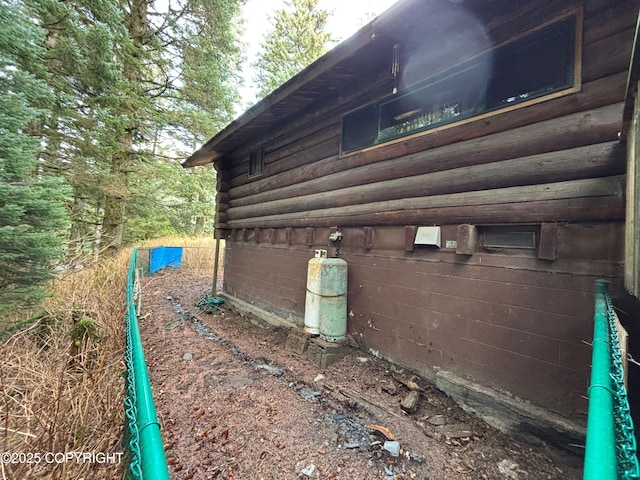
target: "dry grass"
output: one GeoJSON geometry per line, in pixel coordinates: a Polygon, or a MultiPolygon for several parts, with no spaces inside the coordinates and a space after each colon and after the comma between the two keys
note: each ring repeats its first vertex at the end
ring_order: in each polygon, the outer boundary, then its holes
{"type": "MultiPolygon", "coordinates": [[[[124,377],[126,278],[130,249],[115,258],[103,261],[91,268],[77,271],[53,282],[53,296],[44,303],[44,312],[39,320],[15,333],[0,344],[0,452],[24,453],[29,455],[14,458],[18,463],[0,462],[0,480],[33,478],[56,479],[122,478],[126,462],[106,464],[96,462],[56,461],[47,463],[44,456],[49,452],[56,454],[75,452],[118,454],[125,450],[122,443],[124,419],[123,401],[125,392],[124,377]],[[40,455],[39,464],[27,464],[24,460],[37,461],[36,454],[40,455]]],[[[156,245],[173,245],[191,247],[184,250],[183,268],[212,271],[215,241],[211,240],[191,240],[183,238],[169,238],[156,241],[156,245]]]]}
{"type": "Polygon", "coordinates": [[[126,270],[129,252],[123,252],[116,258],[103,262],[92,268],[78,271],[54,282],[53,295],[45,304],[43,317],[28,327],[12,335],[0,348],[0,451],[29,454],[25,457],[17,457],[18,463],[0,464],[2,478],[13,479],[36,478],[58,479],[81,478],[121,478],[125,462],[107,465],[94,462],[56,461],[44,456],[49,452],[56,454],[63,452],[122,453],[124,377],[124,326],[126,270]],[[25,459],[40,462],[36,465],[25,463],[25,459]]]}

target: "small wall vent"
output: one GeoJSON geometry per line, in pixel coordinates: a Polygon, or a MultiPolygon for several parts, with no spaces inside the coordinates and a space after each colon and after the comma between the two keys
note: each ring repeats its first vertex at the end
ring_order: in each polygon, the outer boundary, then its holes
{"type": "Polygon", "coordinates": [[[428,227],[418,227],[414,243],[416,245],[434,246],[440,248],[441,246],[441,226],[430,226],[428,227]]]}

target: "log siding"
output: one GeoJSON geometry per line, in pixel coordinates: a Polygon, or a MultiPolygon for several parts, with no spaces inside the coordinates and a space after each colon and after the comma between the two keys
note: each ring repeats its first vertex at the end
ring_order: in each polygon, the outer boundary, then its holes
{"type": "MultiPolygon", "coordinates": [[[[394,85],[384,63],[358,74],[370,64],[354,52],[344,63],[322,60],[333,69],[324,97],[317,91],[318,101],[303,108],[272,106],[273,125],[216,156],[217,188],[216,236],[227,238],[224,288],[227,294],[302,325],[304,315],[306,266],[315,248],[327,248],[330,229],[338,225],[345,235],[339,253],[349,264],[348,332],[361,348],[394,361],[434,380],[438,370],[447,371],[541,406],[581,425],[585,420],[589,362],[593,280],[607,278],[615,295],[623,292],[627,146],[619,142],[638,5],[627,0],[517,0],[468,2],[496,46],[576,9],[583,13],[579,92],[495,114],[343,155],[339,154],[342,116],[388,95],[394,85]],[[483,248],[482,228],[496,225],[533,227],[542,238],[534,250],[483,248]],[[443,248],[433,249],[413,245],[416,226],[441,225],[443,248]],[[248,177],[250,151],[263,147],[264,167],[260,177],[248,177]],[[454,246],[461,225],[474,239],[457,252],[454,246]],[[334,89],[330,81],[340,82],[338,73],[354,80],[334,89]]],[[[450,35],[439,48],[425,52],[422,65],[411,70],[415,82],[448,69],[447,57],[462,63],[472,55],[450,35]],[[429,71],[423,65],[435,65],[439,71],[429,71]]],[[[427,2],[406,1],[419,16],[427,2]]],[[[359,38],[357,47],[371,54],[367,43],[359,38]]],[[[388,20],[402,24],[399,9],[388,20]]],[[[307,82],[319,81],[315,71],[309,71],[307,82]]],[[[293,82],[281,91],[295,95],[293,82]]],[[[389,33],[380,25],[380,38],[389,33]]]]}

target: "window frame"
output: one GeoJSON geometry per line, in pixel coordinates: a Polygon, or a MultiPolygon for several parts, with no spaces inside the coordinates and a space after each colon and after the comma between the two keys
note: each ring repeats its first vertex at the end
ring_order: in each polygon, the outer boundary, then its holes
{"type": "Polygon", "coordinates": [[[541,228],[540,224],[525,224],[521,225],[491,225],[479,226],[479,250],[488,253],[520,253],[526,255],[528,251],[533,255],[537,256],[539,250],[541,237],[541,228]],[[534,246],[503,245],[501,246],[487,244],[487,234],[518,234],[521,233],[534,234],[534,246]]]}
{"type": "MultiPolygon", "coordinates": [[[[401,96],[391,95],[362,107],[349,111],[341,117],[340,157],[345,156],[418,137],[475,121],[575,93],[581,91],[582,60],[583,9],[579,8],[569,11],[505,41],[469,60],[433,77],[428,78],[410,87],[401,96]],[[381,138],[382,110],[393,102],[412,95],[419,91],[446,81],[474,68],[474,64],[479,63],[479,58],[485,55],[501,51],[506,54],[530,37],[532,43],[541,42],[540,37],[534,36],[544,29],[552,33],[554,28],[570,18],[574,18],[572,26],[573,54],[572,63],[569,67],[572,71],[572,78],[567,78],[567,83],[548,93],[540,93],[501,105],[487,108],[477,113],[459,113],[444,121],[440,121],[428,127],[422,127],[381,138]],[[350,116],[360,114],[368,109],[375,111],[376,137],[372,143],[359,144],[354,147],[345,140],[345,131],[351,128],[345,122],[350,116]]],[[[362,132],[361,137],[372,137],[372,132],[362,132]]]]}
{"type": "Polygon", "coordinates": [[[257,149],[252,151],[251,151],[249,155],[248,168],[248,178],[254,178],[262,175],[264,170],[264,146],[257,149]]]}

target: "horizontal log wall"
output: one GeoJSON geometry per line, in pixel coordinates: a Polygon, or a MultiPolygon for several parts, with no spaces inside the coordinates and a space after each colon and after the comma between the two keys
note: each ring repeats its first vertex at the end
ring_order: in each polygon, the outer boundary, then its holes
{"type": "MultiPolygon", "coordinates": [[[[634,21],[632,12],[633,2],[623,2],[604,10],[599,2],[590,2],[585,6],[582,88],[580,92],[536,105],[500,114],[455,127],[344,156],[339,155],[340,115],[354,106],[353,100],[328,110],[322,118],[314,116],[311,124],[298,123],[294,128],[280,127],[281,135],[266,142],[264,176],[249,179],[247,175],[249,146],[238,157],[230,156],[223,169],[228,178],[218,198],[217,228],[271,228],[292,226],[342,224],[347,225],[429,223],[446,221],[445,215],[452,215],[451,221],[489,222],[496,204],[464,203],[443,205],[438,201],[441,195],[486,191],[507,204],[497,222],[516,222],[525,216],[531,221],[574,221],[590,219],[584,208],[594,206],[592,220],[619,219],[623,213],[624,199],[615,185],[608,196],[600,191],[611,183],[604,179],[594,195],[593,184],[582,180],[623,174],[625,170],[624,150],[617,144],[634,21]],[[542,200],[533,216],[527,186],[542,185],[549,189],[560,182],[565,192],[574,192],[558,201],[542,200]],[[426,199],[437,195],[436,206],[429,207],[426,199]],[[521,186],[521,195],[510,189],[521,186]],[[575,182],[572,188],[565,182],[575,182]]],[[[575,6],[576,1],[559,10],[559,2],[548,2],[536,11],[535,18],[546,19],[575,6]]],[[[531,21],[529,7],[525,6],[517,24],[531,21]]],[[[506,38],[509,25],[503,21],[495,35],[506,38]]]]}

